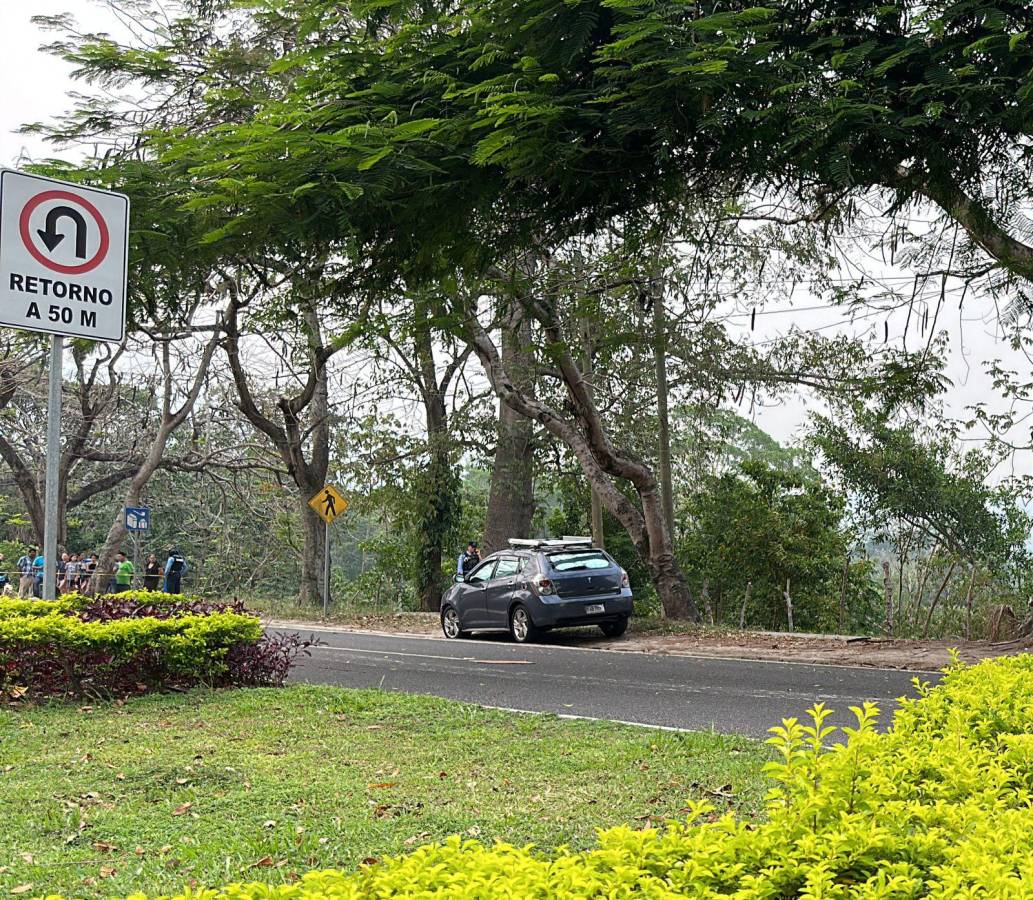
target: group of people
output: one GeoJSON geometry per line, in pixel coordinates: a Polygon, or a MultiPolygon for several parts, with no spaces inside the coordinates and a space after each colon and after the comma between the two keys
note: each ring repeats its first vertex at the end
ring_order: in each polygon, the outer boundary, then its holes
{"type": "MultiPolygon", "coordinates": [[[[6,571],[3,554],[0,554],[0,593],[27,598],[40,598],[43,594],[45,557],[37,547],[27,547],[25,553],[16,561],[14,573],[6,571]],[[11,574],[17,578],[17,585],[12,581],[11,574]]],[[[95,553],[70,553],[64,552],[56,564],[57,594],[80,593],[89,596],[93,591],[99,569],[99,555],[95,553]]],[[[180,594],[182,578],[188,569],[186,558],[176,549],[172,548],[164,565],[160,563],[156,554],[150,553],[143,568],[141,587],[147,590],[180,594]]],[[[114,568],[107,572],[108,578],[101,592],[116,593],[130,590],[137,579],[136,567],[121,550],[116,556],[114,568]]]]}

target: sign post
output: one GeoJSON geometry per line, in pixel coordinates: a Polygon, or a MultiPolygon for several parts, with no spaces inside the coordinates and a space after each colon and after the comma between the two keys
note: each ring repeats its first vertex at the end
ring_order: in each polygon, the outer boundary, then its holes
{"type": "Polygon", "coordinates": [[[55,600],[57,591],[57,541],[59,529],[57,500],[59,491],[60,469],[60,445],[61,423],[63,336],[51,335],[51,342],[49,372],[46,469],[45,476],[44,543],[43,547],[44,565],[43,600],[55,600]]]}
{"type": "Polygon", "coordinates": [[[151,518],[151,509],[147,507],[124,507],[123,513],[125,529],[133,535],[134,557],[133,562],[135,579],[140,580],[140,547],[141,535],[150,530],[151,518]]]}
{"type": "Polygon", "coordinates": [[[121,194],[6,169],[0,171],[0,325],[51,335],[44,518],[44,599],[56,597],[60,437],[63,337],[119,342],[124,338],[128,249],[129,198],[121,194]]]}
{"type": "Polygon", "coordinates": [[[324,520],[325,526],[324,568],[323,575],[323,618],[326,619],[328,615],[330,594],[330,564],[331,560],[330,545],[330,526],[347,508],[348,502],[337,490],[334,486],[327,484],[314,496],[309,501],[309,506],[324,520]]]}

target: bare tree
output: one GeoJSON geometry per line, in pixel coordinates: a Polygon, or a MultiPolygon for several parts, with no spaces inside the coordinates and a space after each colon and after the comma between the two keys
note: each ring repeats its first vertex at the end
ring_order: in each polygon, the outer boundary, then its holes
{"type": "MultiPolygon", "coordinates": [[[[221,333],[221,325],[180,328],[174,327],[162,332],[152,333],[151,351],[158,368],[160,383],[160,412],[154,427],[147,437],[141,456],[130,463],[135,466],[123,498],[123,506],[139,506],[146,486],[153,475],[162,465],[171,437],[187,420],[201,395],[221,333]],[[211,331],[206,341],[198,348],[195,336],[198,331],[211,331]],[[173,348],[181,341],[187,346],[177,353],[173,348]]],[[[121,507],[114,517],[100,554],[94,588],[98,589],[112,568],[114,559],[127,532],[121,507]]],[[[200,305],[193,310],[195,317],[206,309],[200,305]]]]}
{"type": "Polygon", "coordinates": [[[236,388],[239,409],[255,428],[269,439],[297,489],[297,502],[303,530],[302,569],[299,600],[304,603],[317,603],[322,597],[320,583],[325,561],[326,548],[323,522],[308,506],[308,502],[326,483],[330,459],[330,408],[327,363],[340,347],[326,343],[316,294],[319,278],[317,274],[299,286],[298,326],[304,347],[297,360],[281,355],[281,362],[290,369],[288,384],[296,388],[293,393],[281,393],[272,404],[263,404],[253,386],[242,353],[243,333],[240,316],[267,286],[259,284],[246,295],[236,280],[227,277],[225,284],[230,293],[222,342],[236,388]]]}
{"type": "MultiPolygon", "coordinates": [[[[70,345],[76,378],[64,379],[63,392],[71,402],[64,403],[64,439],[59,466],[60,487],[58,499],[59,545],[64,543],[68,511],[125,481],[136,470],[129,459],[133,453],[132,442],[121,441],[120,452],[110,454],[113,465],[85,466],[91,450],[120,443],[117,422],[127,411],[121,400],[125,386],[118,365],[126,350],[126,341],[117,345],[74,342],[70,345]]],[[[37,541],[42,542],[44,527],[43,473],[45,466],[45,449],[40,439],[46,407],[47,379],[41,359],[27,339],[17,339],[0,364],[0,410],[6,421],[0,432],[0,457],[11,471],[37,541]]]]}

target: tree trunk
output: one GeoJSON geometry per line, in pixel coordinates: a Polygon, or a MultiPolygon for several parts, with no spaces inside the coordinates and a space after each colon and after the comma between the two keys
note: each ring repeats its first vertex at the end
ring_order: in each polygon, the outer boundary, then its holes
{"type": "Polygon", "coordinates": [[[890,565],[888,561],[882,561],[885,602],[885,614],[884,629],[888,635],[893,635],[893,601],[890,565]]]}
{"type": "Polygon", "coordinates": [[[972,622],[973,602],[974,588],[978,570],[978,564],[973,564],[967,589],[966,598],[966,640],[972,640],[972,622]]]}
{"type": "Polygon", "coordinates": [[[910,620],[912,627],[917,627],[920,615],[926,582],[931,571],[939,545],[938,542],[934,542],[933,546],[924,563],[922,573],[919,579],[915,594],[915,597],[910,620]]]}
{"type": "Polygon", "coordinates": [[[658,431],[658,472],[662,495],[664,512],[673,541],[674,537],[674,514],[673,481],[669,421],[666,346],[666,320],[663,296],[661,290],[655,290],[653,298],[654,357],[656,376],[658,431]]]}
{"type": "MultiPolygon", "coordinates": [[[[326,545],[325,546],[326,526],[323,520],[308,506],[307,499],[299,496],[298,506],[302,529],[303,544],[301,558],[301,574],[298,592],[298,602],[304,605],[322,606],[323,601],[323,585],[326,545]]],[[[301,493],[308,493],[308,497],[315,496],[323,485],[309,489],[303,488],[301,493]]]]}
{"type": "Polygon", "coordinates": [[[429,458],[423,485],[423,513],[417,536],[419,543],[417,574],[417,590],[422,611],[435,611],[439,609],[443,586],[442,566],[445,542],[453,533],[459,507],[459,490],[450,450],[447,412],[445,400],[450,375],[439,382],[430,326],[430,311],[418,304],[415,312],[414,347],[420,390],[424,404],[429,458]]]}
{"type": "MultiPolygon", "coordinates": [[[[503,402],[499,403],[498,438],[491,477],[483,542],[484,555],[506,548],[509,538],[530,538],[530,529],[535,507],[534,492],[534,468],[533,421],[503,402]]],[[[530,319],[522,317],[516,322],[512,316],[503,329],[501,344],[502,362],[517,388],[530,397],[535,397],[534,356],[530,349],[532,336],[530,319]]]]}
{"type": "MultiPolygon", "coordinates": [[[[582,360],[581,367],[584,380],[586,396],[590,402],[594,402],[595,389],[594,384],[594,347],[590,321],[586,319],[582,324],[581,330],[582,350],[582,360]]],[[[594,546],[605,549],[605,532],[602,506],[599,494],[595,487],[590,485],[590,531],[594,546]]]]}
{"type": "Polygon", "coordinates": [[[840,598],[839,601],[839,613],[838,617],[839,631],[841,635],[845,633],[846,624],[847,594],[849,580],[850,560],[849,554],[844,561],[843,573],[840,598]]]}
{"type": "Polygon", "coordinates": [[[929,607],[922,635],[923,640],[928,638],[932,617],[942,595],[957,565],[957,559],[951,561],[951,563],[941,584],[929,607]]]}
{"type": "Polygon", "coordinates": [[[744,631],[745,627],[747,607],[752,586],[752,581],[748,581],[744,593],[740,610],[739,623],[739,629],[744,631]]]}

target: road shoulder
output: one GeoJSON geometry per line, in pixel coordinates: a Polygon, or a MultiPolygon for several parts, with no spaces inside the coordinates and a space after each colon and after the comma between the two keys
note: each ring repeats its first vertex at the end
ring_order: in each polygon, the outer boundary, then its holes
{"type": "MultiPolygon", "coordinates": [[[[1014,644],[995,644],[979,641],[925,641],[875,637],[788,634],[773,632],[732,632],[703,628],[676,630],[666,623],[660,627],[649,625],[633,628],[620,639],[605,639],[593,629],[559,631],[548,634],[544,642],[550,646],[657,654],[693,656],[909,670],[919,672],[939,671],[950,663],[954,650],[965,663],[974,663],[983,659],[1027,652],[1027,647],[1014,644]]],[[[439,636],[440,631],[436,615],[431,613],[401,613],[394,614],[351,616],[324,622],[314,620],[263,618],[268,627],[357,632],[404,636],[439,636]]]]}

